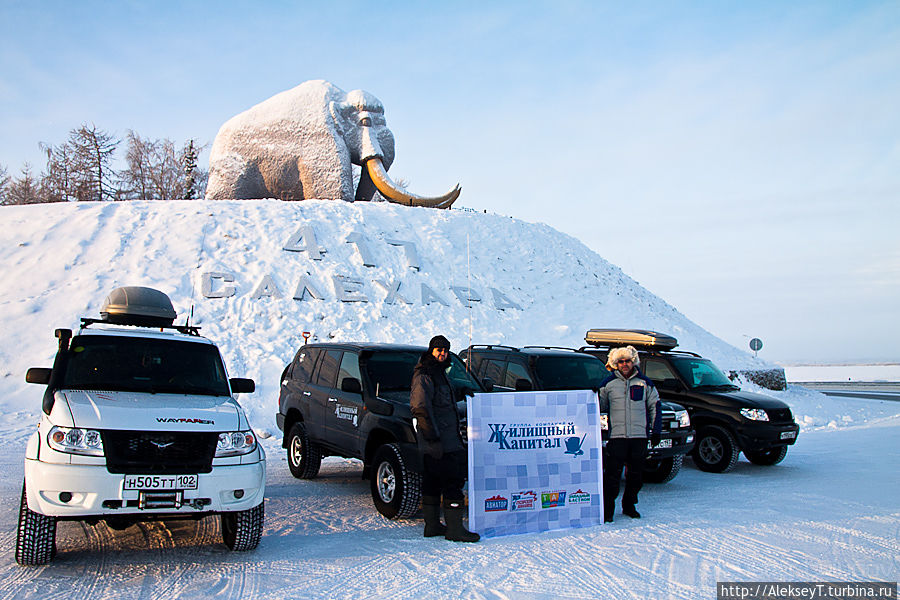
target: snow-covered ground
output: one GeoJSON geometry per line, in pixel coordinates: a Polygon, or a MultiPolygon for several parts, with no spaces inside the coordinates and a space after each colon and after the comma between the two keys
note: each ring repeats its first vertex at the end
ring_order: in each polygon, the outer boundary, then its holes
{"type": "Polygon", "coordinates": [[[898,580],[900,551],[899,402],[829,397],[796,385],[772,394],[790,404],[801,427],[800,437],[781,465],[759,468],[742,459],[730,474],[704,474],[690,464],[669,484],[644,486],[639,507],[645,518],[633,521],[618,514],[615,523],[586,529],[491,539],[470,546],[421,537],[421,520],[387,521],[375,512],[358,462],[329,457],[317,480],[301,481],[290,477],[274,424],[279,373],[308,330],[316,339],[424,342],[435,333],[445,333],[457,349],[469,343],[579,345],[589,327],[640,327],[674,333],[684,347],[711,357],[725,369],[768,366],[715,338],[578,242],[549,228],[495,215],[337,202],[265,202],[139,203],[0,208],[0,408],[0,482],[3,560],[0,564],[0,598],[628,598],[711,598],[717,581],[898,580]],[[117,285],[148,285],[169,293],[182,320],[191,309],[204,334],[219,342],[232,376],[254,377],[258,392],[240,398],[269,455],[265,535],[256,552],[231,554],[221,543],[216,519],[167,524],[151,523],[116,532],[103,524],[60,523],[57,558],[49,567],[21,568],[12,560],[25,440],[37,422],[41,388],[23,383],[27,366],[50,366],[54,350],[53,328],[74,326],[80,316],[96,317],[104,296],[117,285]],[[324,254],[315,253],[303,228],[311,227],[324,254]],[[463,303],[474,295],[454,288],[472,287],[481,300],[463,303]],[[232,297],[206,297],[224,293],[234,284],[232,297]]]}

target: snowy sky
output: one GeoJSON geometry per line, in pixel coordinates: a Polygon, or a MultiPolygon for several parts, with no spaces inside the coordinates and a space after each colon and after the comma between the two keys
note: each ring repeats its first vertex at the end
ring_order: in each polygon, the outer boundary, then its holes
{"type": "Polygon", "coordinates": [[[391,176],[409,181],[411,191],[432,196],[462,184],[460,204],[550,225],[576,237],[710,331],[742,349],[752,335],[766,343],[760,356],[780,361],[900,360],[900,247],[895,233],[900,217],[900,5],[895,2],[689,3],[523,2],[363,3],[227,2],[81,2],[0,0],[0,163],[16,176],[26,160],[39,170],[44,163],[37,143],[60,144],[71,129],[90,122],[123,138],[129,128],[144,137],[211,143],[220,125],[233,115],[304,80],[325,78],[347,91],[362,88],[381,98],[398,146],[391,176]]]}

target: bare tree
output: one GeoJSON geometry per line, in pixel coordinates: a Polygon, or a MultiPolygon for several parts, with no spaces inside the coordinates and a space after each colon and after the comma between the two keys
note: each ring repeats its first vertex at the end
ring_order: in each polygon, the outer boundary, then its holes
{"type": "Polygon", "coordinates": [[[26,162],[21,171],[21,176],[12,180],[7,195],[7,204],[12,204],[21,205],[38,203],[40,200],[37,184],[32,174],[30,165],[26,162]]]}
{"type": "Polygon", "coordinates": [[[120,175],[120,180],[124,187],[120,188],[120,196],[127,200],[153,200],[151,178],[152,164],[156,143],[152,141],[143,139],[131,129],[126,136],[127,149],[126,154],[127,167],[120,175]]]}
{"type": "Polygon", "coordinates": [[[0,206],[7,204],[7,192],[10,180],[5,167],[0,163],[0,206]]]}
{"type": "Polygon", "coordinates": [[[46,202],[66,202],[72,198],[72,167],[71,150],[69,144],[65,144],[55,147],[40,142],[40,147],[44,152],[47,158],[46,170],[42,174],[39,185],[41,201],[46,202]]]}
{"type": "Polygon", "coordinates": [[[97,129],[96,125],[83,125],[78,129],[70,132],[69,145],[71,149],[73,158],[75,181],[74,190],[76,199],[83,201],[87,200],[100,201],[116,199],[116,191],[113,182],[115,178],[115,173],[111,166],[113,154],[119,143],[112,135],[97,129]]]}

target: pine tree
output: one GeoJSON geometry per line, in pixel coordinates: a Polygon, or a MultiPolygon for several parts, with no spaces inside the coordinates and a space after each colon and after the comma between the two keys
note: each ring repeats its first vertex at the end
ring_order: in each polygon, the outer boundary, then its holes
{"type": "Polygon", "coordinates": [[[22,169],[21,177],[13,179],[7,194],[7,203],[19,205],[32,204],[40,202],[37,185],[31,171],[31,167],[29,163],[25,163],[22,169]]]}
{"type": "Polygon", "coordinates": [[[193,200],[196,196],[196,181],[197,159],[198,153],[192,138],[182,152],[182,159],[184,170],[184,192],[183,199],[193,200]]]}

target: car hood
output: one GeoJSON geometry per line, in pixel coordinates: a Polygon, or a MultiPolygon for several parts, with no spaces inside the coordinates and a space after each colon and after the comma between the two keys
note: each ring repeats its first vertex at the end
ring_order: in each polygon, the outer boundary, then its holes
{"type": "Polygon", "coordinates": [[[57,399],[52,412],[57,424],[84,428],[181,431],[232,431],[246,428],[241,410],[233,398],[225,396],[209,396],[177,394],[151,394],[130,392],[65,390],[57,393],[57,399]],[[59,402],[61,395],[66,402],[59,402]]]}
{"type": "Polygon", "coordinates": [[[779,409],[790,408],[787,404],[774,398],[756,393],[739,390],[737,391],[719,391],[703,392],[715,396],[726,397],[735,401],[748,408],[775,409],[779,409]]]}

